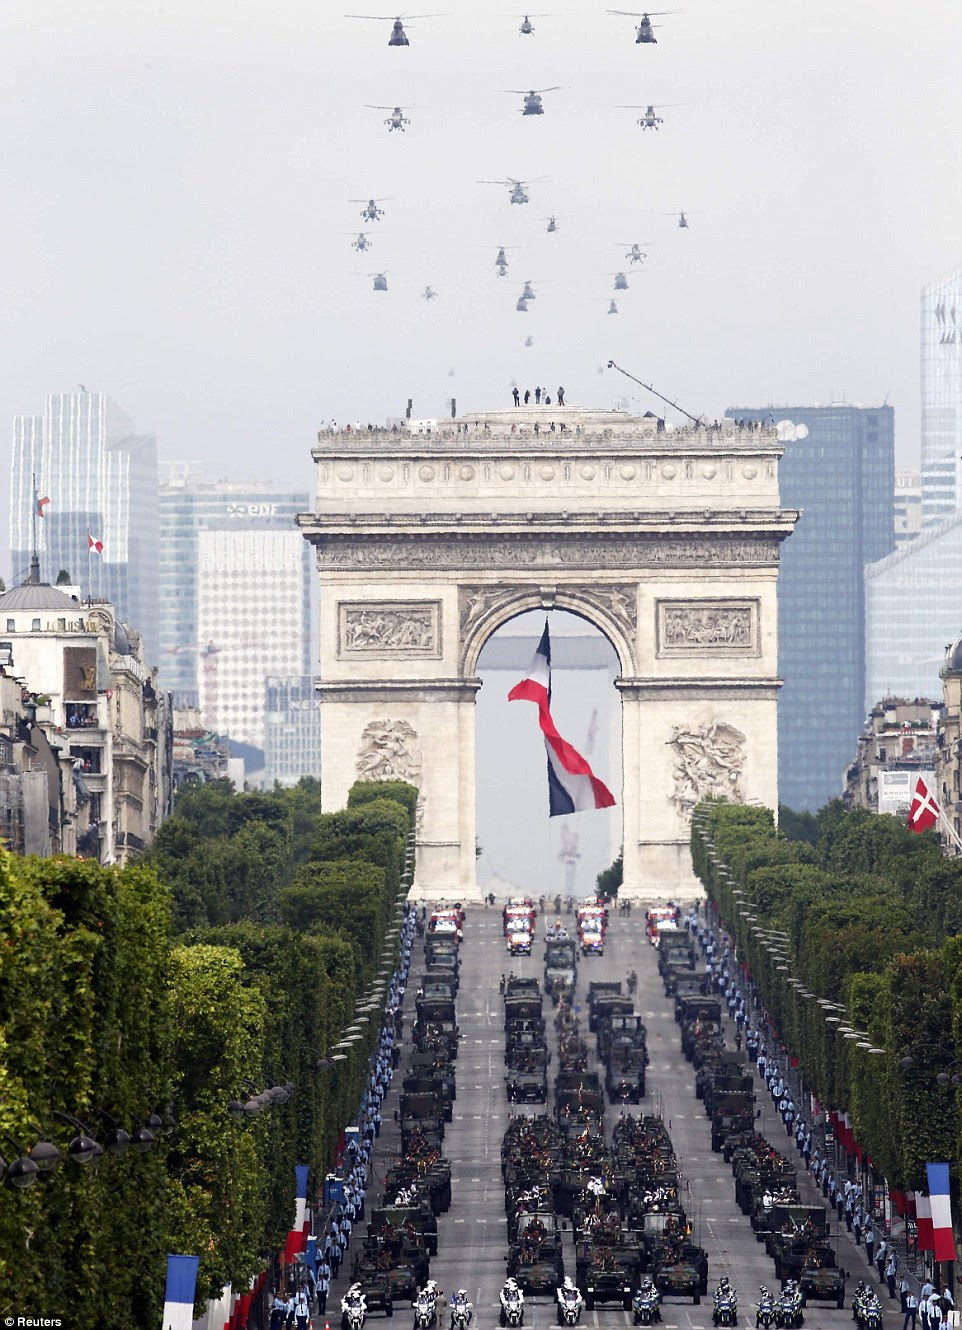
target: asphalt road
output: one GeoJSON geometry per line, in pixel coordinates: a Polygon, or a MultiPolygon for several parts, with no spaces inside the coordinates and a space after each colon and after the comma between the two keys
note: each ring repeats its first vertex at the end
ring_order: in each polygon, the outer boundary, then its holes
{"type": "MultiPolygon", "coordinates": [[[[439,1220],[439,1249],[430,1271],[446,1294],[465,1287],[475,1307],[475,1328],[489,1330],[497,1325],[498,1293],[505,1277],[506,1223],[500,1165],[500,1145],[511,1112],[504,1090],[504,1035],[499,979],[506,972],[542,978],[545,917],[539,916],[537,941],[531,958],[510,959],[505,949],[499,908],[472,907],[467,911],[457,1012],[461,1036],[453,1120],[447,1127],[443,1149],[452,1166],[452,1205],[439,1220]]],[[[654,951],[645,938],[643,910],[628,919],[612,916],[604,956],[580,959],[576,1001],[585,1000],[590,979],[623,979],[633,967],[640,977],[635,1006],[647,1024],[650,1055],[646,1098],[636,1112],[662,1114],[668,1125],[686,1186],[685,1205],[698,1242],[709,1252],[709,1291],[726,1274],[739,1294],[739,1325],[752,1327],[759,1285],[777,1288],[772,1264],[735,1202],[732,1169],[711,1149],[709,1122],[694,1093],[694,1073],[681,1054],[679,1030],[663,992],[654,951]]],[[[376,1146],[369,1203],[379,1198],[378,1180],[397,1151],[397,1134],[391,1120],[409,1050],[414,991],[423,963],[422,945],[417,941],[405,1008],[405,1054],[384,1110],[385,1126],[376,1146]]],[[[844,1311],[831,1304],[810,1303],[805,1312],[806,1330],[851,1330],[850,1296],[856,1280],[876,1275],[841,1226],[838,1261],[849,1273],[844,1311]]],[[[810,1182],[761,1081],[756,1081],[756,1101],[763,1111],[759,1129],[798,1166],[803,1201],[824,1203],[810,1182]]],[[[694,1307],[689,1300],[669,1299],[662,1308],[664,1330],[705,1330],[712,1325],[710,1296],[694,1307]]],[[[543,1330],[557,1324],[554,1303],[546,1298],[526,1298],[525,1325],[543,1330]]],[[[630,1326],[631,1315],[616,1307],[604,1307],[582,1314],[583,1327],[630,1326]]],[[[549,1090],[558,1064],[550,998],[543,1005],[553,1057],[549,1072],[549,1090]]],[[[902,1316],[879,1287],[887,1330],[901,1330],[902,1316]]],[[[329,1317],[336,1317],[350,1264],[346,1261],[329,1303],[329,1317]]],[[[406,1330],[410,1309],[396,1304],[392,1326],[406,1330]]],[[[565,1273],[575,1274],[570,1231],[566,1236],[565,1273]]],[[[607,1138],[621,1107],[609,1106],[606,1112],[607,1138]]]]}

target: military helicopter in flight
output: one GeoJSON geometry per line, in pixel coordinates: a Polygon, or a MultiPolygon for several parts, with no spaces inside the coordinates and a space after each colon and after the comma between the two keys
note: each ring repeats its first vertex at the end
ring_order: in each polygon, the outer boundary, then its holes
{"type": "Polygon", "coordinates": [[[405,132],[405,126],[410,125],[410,120],[404,116],[402,108],[397,106],[393,107],[367,104],[367,109],[377,109],[388,110],[390,113],[383,123],[388,126],[389,132],[397,131],[405,132]]]}
{"type": "Polygon", "coordinates": [[[551,91],[562,90],[559,86],[537,90],[504,90],[514,95],[522,95],[524,99],[522,116],[539,116],[544,114],[542,99],[543,94],[551,91]]]}
{"type": "Polygon", "coordinates": [[[551,17],[552,15],[543,13],[539,14],[525,14],[519,29],[519,35],[529,35],[533,34],[535,30],[534,26],[531,22],[531,17],[551,17]]]}
{"type": "Polygon", "coordinates": [[[435,300],[438,298],[437,294],[431,286],[427,286],[422,294],[422,299],[428,302],[435,300]]]}
{"type": "MultiPolygon", "coordinates": [[[[663,118],[657,114],[654,106],[650,104],[646,106],[623,105],[617,109],[638,109],[644,111],[644,115],[635,122],[643,129],[658,129],[664,122],[663,118]]],[[[669,109],[676,104],[663,104],[660,109],[669,109]]]]}
{"type": "Polygon", "coordinates": [[[477,183],[485,183],[511,187],[510,200],[511,204],[527,204],[530,200],[524,185],[541,182],[544,178],[539,178],[535,181],[521,181],[510,177],[504,180],[490,181],[481,181],[477,183]]]}
{"type": "Polygon", "coordinates": [[[345,15],[346,18],[384,22],[392,22],[392,32],[387,44],[391,47],[406,47],[410,44],[404,28],[404,23],[409,23],[413,20],[417,20],[445,16],[433,14],[431,15],[408,15],[391,18],[391,16],[345,15]]]}
{"type": "Polygon", "coordinates": [[[689,214],[684,210],[677,212],[673,212],[659,213],[660,216],[677,217],[677,226],[681,229],[689,229],[689,223],[687,219],[689,214]]]}
{"type": "Polygon", "coordinates": [[[386,272],[366,274],[373,279],[373,290],[377,292],[386,292],[388,288],[386,272]]]}
{"type": "Polygon", "coordinates": [[[608,274],[614,278],[614,291],[620,291],[629,290],[627,278],[624,272],[620,272],[608,274]]]}
{"type": "Polygon", "coordinates": [[[539,220],[544,221],[548,224],[546,228],[547,233],[557,233],[560,229],[558,224],[554,215],[539,220]]]}
{"type": "Polygon", "coordinates": [[[679,11],[649,11],[641,13],[628,11],[607,10],[609,14],[640,19],[636,32],[636,44],[657,44],[657,39],[654,34],[651,18],[677,13],[679,11]]]}
{"type": "Polygon", "coordinates": [[[528,303],[526,298],[522,295],[518,300],[515,307],[517,312],[528,312],[528,303]]]}
{"type": "Polygon", "coordinates": [[[536,298],[536,294],[533,288],[533,284],[531,280],[526,280],[523,287],[522,298],[526,301],[533,300],[536,298]]]}
{"type": "Polygon", "coordinates": [[[351,248],[360,253],[366,252],[373,247],[373,242],[368,238],[364,232],[358,233],[352,231],[338,234],[344,235],[348,235],[356,237],[351,244],[351,248]]]}
{"type": "MultiPolygon", "coordinates": [[[[378,207],[378,204],[389,200],[372,198],[366,201],[366,205],[360,214],[363,219],[373,222],[379,220],[384,215],[383,210],[378,207]]],[[[355,203],[360,202],[365,203],[364,199],[351,199],[350,202],[355,203]]]]}
{"type": "Polygon", "coordinates": [[[534,345],[534,340],[533,336],[529,335],[526,339],[524,345],[526,348],[530,347],[534,345]]]}
{"type": "Polygon", "coordinates": [[[497,254],[494,263],[499,276],[504,277],[507,273],[509,262],[507,255],[508,251],[517,248],[513,247],[498,246],[497,254]]]}
{"type": "MultiPolygon", "coordinates": [[[[630,246],[625,255],[626,258],[633,264],[642,262],[647,256],[647,252],[642,250],[639,243],[625,242],[619,242],[619,244],[626,244],[630,246]]],[[[648,242],[640,242],[647,244],[648,242]]]]}
{"type": "Polygon", "coordinates": [[[617,305],[615,299],[612,298],[610,301],[609,307],[607,312],[609,315],[618,313],[617,305]]]}

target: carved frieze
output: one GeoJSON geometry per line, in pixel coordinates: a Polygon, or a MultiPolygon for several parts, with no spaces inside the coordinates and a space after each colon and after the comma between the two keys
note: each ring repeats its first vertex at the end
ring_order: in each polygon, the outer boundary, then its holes
{"type": "Polygon", "coordinates": [[[778,564],[778,538],[734,538],[707,534],[697,537],[664,537],[658,536],[578,538],[570,540],[522,535],[487,539],[475,536],[432,538],[424,534],[407,540],[381,536],[342,538],[330,535],[315,539],[319,571],[368,571],[423,570],[455,571],[516,569],[522,571],[561,569],[604,570],[677,567],[772,567],[778,564]]]}
{"type": "Polygon", "coordinates": [[[689,723],[673,727],[669,743],[675,758],[673,772],[674,790],[667,796],[681,819],[689,821],[693,810],[700,801],[711,796],[724,797],[733,802],[743,802],[742,778],[745,761],[745,735],[730,724],[716,719],[712,710],[708,708],[700,713],[689,723]]]}
{"type": "Polygon", "coordinates": [[[757,599],[732,600],[700,599],[681,601],[659,600],[656,606],[656,629],[657,653],[659,657],[702,655],[757,655],[760,651],[759,628],[759,603],[757,599]]]}
{"type": "Polygon", "coordinates": [[[338,602],[338,654],[340,658],[362,655],[397,658],[422,657],[438,659],[441,654],[440,603],[436,601],[391,602],[338,602]]]}
{"type": "Polygon", "coordinates": [[[363,731],[355,763],[357,778],[362,781],[405,781],[420,787],[422,760],[415,729],[405,720],[384,719],[369,722],[363,731]]]}
{"type": "MultiPolygon", "coordinates": [[[[635,585],[606,583],[583,584],[566,582],[561,586],[551,591],[551,603],[559,593],[558,608],[565,608],[574,602],[584,601],[586,610],[595,605],[602,615],[616,623],[630,643],[634,642],[637,629],[637,589],[635,585]]],[[[535,593],[545,594],[545,589],[526,584],[500,584],[494,585],[463,586],[459,588],[459,624],[462,644],[468,638],[474,628],[498,608],[509,606],[535,593]]]]}

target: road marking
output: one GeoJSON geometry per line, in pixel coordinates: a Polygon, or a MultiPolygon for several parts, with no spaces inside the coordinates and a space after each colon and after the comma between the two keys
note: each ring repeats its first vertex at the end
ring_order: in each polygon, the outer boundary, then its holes
{"type": "Polygon", "coordinates": [[[456,1218],[452,1221],[456,1224],[462,1224],[467,1221],[463,1218],[456,1218]]]}

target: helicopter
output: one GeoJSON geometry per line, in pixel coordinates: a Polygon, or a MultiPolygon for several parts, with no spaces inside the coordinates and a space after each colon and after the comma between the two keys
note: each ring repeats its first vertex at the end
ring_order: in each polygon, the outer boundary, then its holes
{"type": "Polygon", "coordinates": [[[410,120],[404,116],[402,108],[394,106],[395,107],[366,104],[368,109],[381,109],[388,110],[391,114],[382,122],[389,127],[389,132],[397,131],[405,132],[405,126],[410,124],[410,120]]]}
{"type": "Polygon", "coordinates": [[[542,94],[561,89],[557,86],[540,90],[531,90],[527,92],[523,90],[505,90],[517,95],[522,95],[524,99],[522,116],[543,115],[542,94]]]}
{"type": "Polygon", "coordinates": [[[642,251],[638,243],[626,242],[619,242],[630,246],[625,255],[626,258],[633,264],[642,262],[647,256],[647,251],[642,251]]]}
{"type": "Polygon", "coordinates": [[[522,295],[518,300],[516,306],[516,312],[528,312],[528,306],[527,299],[522,295]]]}
{"type": "Polygon", "coordinates": [[[345,15],[347,18],[385,22],[392,21],[392,30],[388,43],[389,47],[406,47],[410,44],[404,28],[404,22],[409,22],[413,19],[420,19],[442,17],[444,15],[409,15],[396,17],[391,20],[391,16],[345,15]]]}
{"type": "Polygon", "coordinates": [[[607,312],[609,315],[618,313],[617,305],[615,299],[612,298],[610,301],[609,307],[607,312]]]}
{"type": "Polygon", "coordinates": [[[547,220],[547,233],[555,233],[560,229],[553,214],[547,219],[541,219],[543,220],[547,220]]]}
{"type": "Polygon", "coordinates": [[[522,296],[525,301],[536,299],[536,294],[533,289],[532,283],[529,281],[525,281],[522,296]]]}
{"type": "Polygon", "coordinates": [[[690,229],[686,211],[682,210],[677,213],[674,212],[658,214],[664,216],[677,217],[677,226],[681,229],[690,229]]]}
{"type": "Polygon", "coordinates": [[[619,291],[628,290],[628,282],[625,273],[620,271],[611,275],[614,279],[614,290],[619,291]]]}
{"type": "Polygon", "coordinates": [[[366,274],[373,279],[373,290],[377,292],[386,292],[388,288],[386,272],[366,274]]]}
{"type": "Polygon", "coordinates": [[[531,17],[550,17],[554,15],[542,13],[540,14],[525,14],[519,30],[520,35],[531,35],[535,30],[534,26],[531,22],[531,17]]]}
{"type": "MultiPolygon", "coordinates": [[[[650,104],[646,106],[623,105],[618,109],[640,109],[644,111],[644,115],[635,122],[643,129],[653,129],[657,130],[664,122],[662,117],[657,114],[654,106],[650,104]]],[[[676,104],[668,104],[662,108],[667,109],[676,104]]]]}
{"type": "Polygon", "coordinates": [[[437,294],[431,286],[427,286],[422,294],[422,299],[429,303],[437,298],[437,294]]]}
{"type": "Polygon", "coordinates": [[[534,340],[533,336],[529,335],[526,339],[524,345],[526,348],[534,345],[534,340]]]}
{"type": "Polygon", "coordinates": [[[507,249],[510,247],[499,246],[494,264],[499,276],[504,277],[507,273],[509,263],[507,256],[507,249]]]}
{"type": "Polygon", "coordinates": [[[348,235],[356,237],[352,241],[351,248],[360,253],[365,252],[373,247],[373,242],[369,240],[364,232],[357,233],[356,232],[338,233],[342,235],[348,235]]]}
{"type": "MultiPolygon", "coordinates": [[[[361,217],[372,222],[378,220],[384,215],[383,210],[377,206],[379,202],[388,201],[383,199],[371,199],[367,200],[365,208],[362,210],[361,217]]],[[[363,199],[351,199],[350,202],[365,202],[363,199]]]]}
{"type": "Polygon", "coordinates": [[[641,19],[636,31],[636,44],[657,44],[657,39],[654,34],[651,19],[652,14],[657,17],[675,13],[678,11],[650,11],[642,13],[623,11],[607,10],[609,14],[641,19]]]}
{"type": "Polygon", "coordinates": [[[504,180],[492,181],[479,181],[479,183],[486,183],[507,186],[511,186],[510,202],[513,204],[527,204],[529,201],[529,196],[524,187],[527,184],[534,183],[517,180],[510,177],[504,180]]]}

